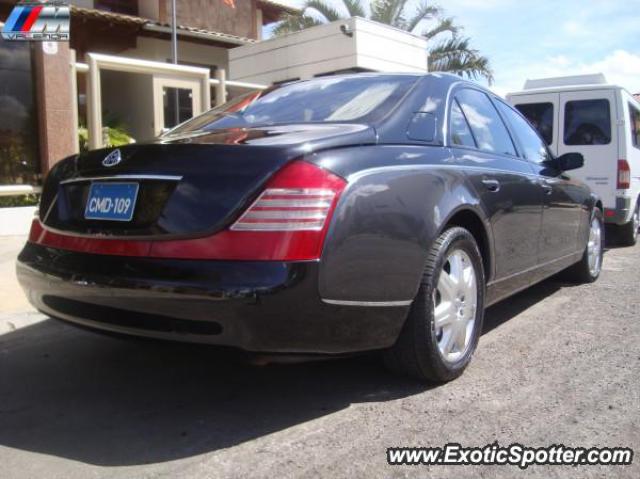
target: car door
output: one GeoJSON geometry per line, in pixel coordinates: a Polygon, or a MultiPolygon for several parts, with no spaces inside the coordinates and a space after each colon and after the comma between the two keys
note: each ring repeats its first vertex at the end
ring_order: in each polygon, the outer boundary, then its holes
{"type": "Polygon", "coordinates": [[[488,96],[479,90],[464,88],[456,92],[450,106],[449,143],[457,163],[466,166],[465,171],[480,197],[493,231],[495,258],[495,281],[512,276],[537,265],[537,239],[540,232],[542,208],[540,192],[529,163],[518,158],[516,149],[508,131],[488,96]]]}
{"type": "Polygon", "coordinates": [[[544,199],[544,206],[542,216],[542,227],[539,239],[539,253],[538,258],[540,263],[545,263],[576,252],[582,245],[578,244],[579,233],[589,213],[588,204],[589,191],[579,182],[571,179],[562,172],[556,169],[550,161],[552,157],[540,135],[520,113],[500,100],[495,100],[498,108],[505,119],[509,124],[517,139],[525,158],[529,161],[535,173],[538,177],[537,183],[544,199]]]}

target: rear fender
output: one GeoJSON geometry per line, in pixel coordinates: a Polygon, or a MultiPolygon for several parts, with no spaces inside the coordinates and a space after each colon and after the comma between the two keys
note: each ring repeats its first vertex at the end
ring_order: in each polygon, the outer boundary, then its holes
{"type": "MultiPolygon", "coordinates": [[[[461,169],[438,165],[394,165],[357,172],[349,177],[349,184],[336,208],[321,259],[319,288],[322,299],[347,302],[408,304],[415,296],[424,268],[429,248],[453,216],[463,209],[471,210],[480,218],[484,218],[478,197],[461,169]]],[[[487,243],[492,244],[490,236],[487,243]]]]}

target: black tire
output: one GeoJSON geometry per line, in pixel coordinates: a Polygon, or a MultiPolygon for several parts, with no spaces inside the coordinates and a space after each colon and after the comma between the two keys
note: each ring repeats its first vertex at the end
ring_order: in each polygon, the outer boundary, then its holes
{"type": "Polygon", "coordinates": [[[461,375],[469,363],[477,346],[482,327],[484,311],[485,280],[482,259],[475,239],[466,229],[459,227],[450,227],[437,238],[428,254],[425,270],[416,296],[402,330],[395,345],[384,353],[385,365],[393,372],[425,381],[440,383],[450,381],[461,375]],[[449,254],[459,248],[468,255],[476,274],[477,296],[474,327],[465,353],[455,362],[445,361],[440,353],[434,319],[434,290],[437,286],[439,278],[449,254]]]}
{"type": "Polygon", "coordinates": [[[632,246],[636,245],[638,238],[638,223],[640,216],[640,201],[636,205],[631,221],[623,225],[618,226],[617,234],[617,238],[620,245],[625,246],[632,246]]]}
{"type": "Polygon", "coordinates": [[[595,208],[592,215],[590,225],[594,220],[599,221],[601,234],[600,251],[597,270],[594,272],[591,268],[589,262],[589,244],[585,245],[585,250],[581,260],[572,266],[565,270],[563,277],[569,281],[580,284],[596,282],[600,274],[604,255],[605,231],[603,216],[602,212],[599,208],[595,208]]]}

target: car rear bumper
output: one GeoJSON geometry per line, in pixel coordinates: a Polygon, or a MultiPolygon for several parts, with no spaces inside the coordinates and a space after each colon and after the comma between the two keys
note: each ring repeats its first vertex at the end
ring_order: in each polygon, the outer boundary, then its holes
{"type": "Polygon", "coordinates": [[[616,197],[616,204],[615,208],[605,208],[605,223],[608,223],[620,225],[628,223],[631,219],[631,218],[635,204],[632,205],[632,199],[629,197],[616,197]]]}
{"type": "Polygon", "coordinates": [[[178,260],[90,254],[57,249],[28,243],[18,257],[17,270],[18,278],[32,304],[45,314],[86,327],[112,332],[157,338],[231,346],[254,352],[333,354],[388,348],[395,342],[410,306],[373,307],[334,305],[323,302],[318,293],[318,262],[178,260]]]}

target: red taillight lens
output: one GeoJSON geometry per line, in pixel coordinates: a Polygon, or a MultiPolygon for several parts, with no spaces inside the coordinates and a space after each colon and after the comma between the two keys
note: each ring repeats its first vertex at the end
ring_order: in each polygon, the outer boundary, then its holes
{"type": "Polygon", "coordinates": [[[231,228],[232,230],[253,231],[315,231],[322,230],[334,199],[336,195],[335,191],[328,189],[304,188],[268,188],[259,197],[231,228]]]}
{"type": "Polygon", "coordinates": [[[151,251],[151,256],[182,258],[238,260],[267,260],[294,261],[319,259],[333,211],[346,184],[345,180],[323,169],[305,161],[296,161],[287,165],[270,179],[259,196],[228,230],[220,232],[210,237],[195,240],[154,242],[151,251]]]}
{"type": "Polygon", "coordinates": [[[631,180],[631,173],[629,165],[626,160],[618,160],[617,188],[618,189],[629,189],[631,180]]]}

